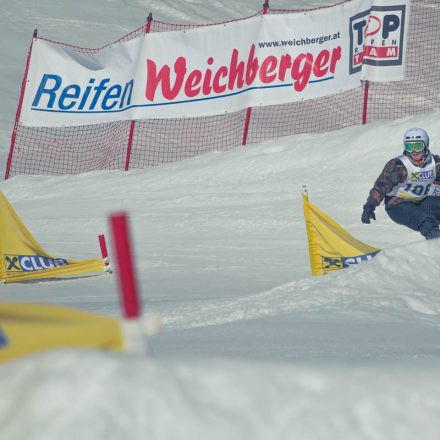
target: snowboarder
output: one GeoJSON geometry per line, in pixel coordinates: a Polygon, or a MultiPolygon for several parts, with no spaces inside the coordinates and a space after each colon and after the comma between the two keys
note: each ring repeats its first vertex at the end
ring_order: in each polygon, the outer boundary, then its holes
{"type": "Polygon", "coordinates": [[[432,239],[440,237],[440,182],[435,183],[436,178],[440,178],[440,157],[431,153],[429,149],[429,138],[427,133],[424,129],[412,128],[405,132],[403,141],[404,145],[403,154],[391,160],[387,163],[371,189],[363,210],[361,218],[363,223],[369,224],[371,219],[376,220],[374,210],[384,200],[386,212],[393,221],[419,232],[427,239],[432,239]]]}

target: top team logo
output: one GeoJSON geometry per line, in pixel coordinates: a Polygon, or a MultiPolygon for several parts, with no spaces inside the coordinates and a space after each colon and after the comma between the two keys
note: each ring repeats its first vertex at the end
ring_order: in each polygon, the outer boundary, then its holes
{"type": "Polygon", "coordinates": [[[350,18],[350,75],[360,71],[363,64],[368,64],[376,66],[386,66],[401,65],[403,57],[403,49],[405,16],[406,8],[405,4],[395,6],[373,6],[369,9],[350,18]]]}

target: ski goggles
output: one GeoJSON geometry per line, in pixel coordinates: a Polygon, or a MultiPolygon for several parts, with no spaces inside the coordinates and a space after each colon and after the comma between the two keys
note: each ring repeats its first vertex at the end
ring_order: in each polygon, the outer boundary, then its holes
{"type": "Polygon", "coordinates": [[[416,152],[420,152],[425,149],[425,145],[423,141],[412,141],[408,142],[405,142],[404,145],[405,151],[409,153],[416,152]]]}

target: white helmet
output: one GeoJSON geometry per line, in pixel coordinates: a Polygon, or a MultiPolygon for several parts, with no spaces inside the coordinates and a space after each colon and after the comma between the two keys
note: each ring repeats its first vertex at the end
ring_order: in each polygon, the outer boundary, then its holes
{"type": "Polygon", "coordinates": [[[427,133],[424,129],[418,128],[412,128],[408,130],[405,133],[403,141],[404,143],[410,141],[423,141],[425,145],[426,148],[429,148],[429,137],[427,133]]]}
{"type": "Polygon", "coordinates": [[[419,141],[424,143],[425,158],[428,154],[429,150],[429,137],[427,133],[424,129],[418,128],[411,128],[405,132],[403,140],[404,146],[404,154],[409,155],[408,151],[405,147],[405,144],[419,141]]]}

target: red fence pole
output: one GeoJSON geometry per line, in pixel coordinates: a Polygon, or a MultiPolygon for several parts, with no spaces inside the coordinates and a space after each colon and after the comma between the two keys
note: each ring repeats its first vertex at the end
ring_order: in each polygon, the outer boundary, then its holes
{"type": "Polygon", "coordinates": [[[367,79],[364,84],[364,99],[363,104],[362,121],[362,125],[365,125],[367,122],[367,109],[368,105],[369,87],[369,82],[367,79]]]}
{"type": "Polygon", "coordinates": [[[152,14],[151,12],[150,12],[147,18],[147,23],[145,29],[145,34],[146,34],[150,33],[151,25],[153,19],[152,14]]]}
{"type": "MultiPolygon", "coordinates": [[[[124,170],[128,172],[131,155],[132,145],[135,126],[135,121],[133,120],[130,124],[130,128],[129,135],[127,143],[127,151],[125,165],[124,170]]],[[[144,33],[147,34],[150,32],[152,20],[153,20],[152,15],[150,12],[147,18],[147,23],[145,27],[144,33]]]]}
{"type": "Polygon", "coordinates": [[[124,316],[129,319],[138,318],[140,315],[140,307],[136,281],[132,259],[132,253],[127,221],[127,215],[124,213],[110,215],[111,226],[113,235],[113,241],[116,251],[116,256],[118,271],[119,288],[124,311],[124,316]]]}
{"type": "Polygon", "coordinates": [[[269,9],[269,0],[267,0],[263,5],[263,15],[266,15],[269,9]]]}
{"type": "MultiPolygon", "coordinates": [[[[249,128],[250,121],[251,117],[252,109],[253,108],[249,107],[247,109],[245,121],[244,128],[243,132],[242,145],[246,145],[249,128]]],[[[269,9],[269,0],[267,0],[263,5],[263,15],[266,15],[269,9]]]]}
{"type": "Polygon", "coordinates": [[[17,131],[21,114],[22,105],[26,86],[29,67],[32,50],[34,40],[37,36],[37,29],[34,29],[33,35],[29,50],[28,52],[26,64],[24,76],[22,82],[21,90],[16,115],[14,126],[11,138],[10,150],[8,156],[5,175],[4,180],[7,180],[9,177],[10,170],[15,143],[17,131]]]}
{"type": "Polygon", "coordinates": [[[135,122],[133,119],[130,123],[129,138],[128,136],[127,147],[127,152],[124,170],[128,172],[132,146],[134,130],[135,126],[135,122]]]}
{"type": "Polygon", "coordinates": [[[253,108],[249,107],[247,109],[245,122],[243,134],[242,145],[246,145],[248,132],[250,121],[251,113],[252,109],[253,108]]]}

